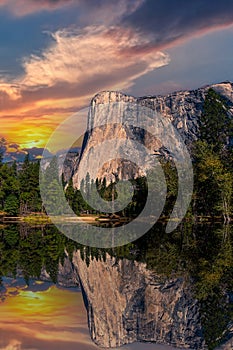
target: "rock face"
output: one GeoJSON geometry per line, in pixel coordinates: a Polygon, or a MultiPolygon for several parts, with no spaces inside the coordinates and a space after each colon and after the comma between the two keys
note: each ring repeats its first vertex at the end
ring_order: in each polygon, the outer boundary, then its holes
{"type": "MultiPolygon", "coordinates": [[[[79,165],[74,173],[73,182],[76,187],[79,186],[81,179],[84,175],[81,169],[89,169],[91,173],[93,168],[98,168],[97,176],[100,178],[106,177],[108,182],[115,179],[113,174],[117,172],[120,179],[121,178],[127,179],[135,174],[135,169],[130,169],[129,160],[134,161],[137,157],[136,150],[129,150],[132,145],[131,140],[137,141],[149,149],[152,155],[161,151],[163,145],[163,139],[153,138],[149,133],[132,126],[136,124],[140,121],[142,108],[150,109],[151,113],[150,117],[156,121],[159,115],[167,121],[169,120],[178,132],[188,147],[192,141],[198,137],[199,122],[207,89],[212,88],[223,96],[226,100],[230,107],[230,112],[233,116],[233,83],[226,82],[190,91],[175,92],[166,96],[152,96],[135,98],[121,93],[108,91],[97,94],[93,99],[90,107],[87,126],[87,130],[82,147],[79,165]],[[103,164],[108,155],[110,148],[116,148],[118,157],[114,161],[103,164]],[[124,148],[128,148],[127,157],[127,161],[123,160],[125,153],[119,140],[127,140],[124,148]],[[106,144],[100,151],[97,146],[103,144],[107,140],[111,140],[111,145],[106,144]],[[130,105],[138,107],[130,113],[130,105]]],[[[170,140],[171,145],[177,143],[177,138],[173,135],[166,135],[170,140]]],[[[148,160],[145,160],[144,165],[148,167],[148,160]]]]}
{"type": "MultiPolygon", "coordinates": [[[[72,178],[73,174],[77,169],[77,167],[79,159],[79,153],[77,152],[68,152],[65,159],[63,164],[63,168],[59,167],[62,169],[60,171],[63,173],[64,177],[64,181],[68,183],[71,178],[72,178]]],[[[62,154],[61,157],[62,159],[62,154]]]]}
{"type": "MultiPolygon", "coordinates": [[[[63,173],[65,183],[66,182],[67,184],[77,170],[80,154],[80,149],[77,150],[79,151],[70,151],[66,154],[60,153],[62,154],[57,155],[58,169],[59,175],[60,177],[63,173]]],[[[51,157],[49,158],[44,158],[41,162],[42,169],[45,170],[49,165],[52,159],[51,157]]]]}
{"type": "Polygon", "coordinates": [[[91,336],[94,342],[99,346],[109,348],[131,343],[137,341],[155,342],[193,349],[205,349],[197,301],[193,298],[190,291],[189,284],[182,279],[168,279],[161,281],[161,278],[151,271],[147,270],[145,264],[131,261],[124,259],[117,262],[107,254],[106,262],[100,261],[92,260],[89,266],[82,260],[78,251],[73,255],[73,263],[79,274],[88,313],[88,319],[91,336]]]}

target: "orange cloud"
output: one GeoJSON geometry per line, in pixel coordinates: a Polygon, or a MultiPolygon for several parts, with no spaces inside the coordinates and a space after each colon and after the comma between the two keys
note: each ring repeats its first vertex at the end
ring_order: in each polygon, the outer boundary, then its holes
{"type": "Polygon", "coordinates": [[[0,348],[0,350],[20,350],[22,349],[21,346],[22,343],[16,340],[11,340],[7,346],[3,347],[0,348]]]}

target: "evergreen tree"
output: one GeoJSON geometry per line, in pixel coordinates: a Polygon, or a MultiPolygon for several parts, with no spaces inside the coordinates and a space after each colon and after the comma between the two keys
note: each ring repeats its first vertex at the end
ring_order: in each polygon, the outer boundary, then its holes
{"type": "Polygon", "coordinates": [[[40,211],[42,205],[40,196],[39,179],[39,171],[40,167],[39,162],[30,162],[29,155],[30,154],[26,154],[24,162],[18,177],[20,185],[20,214],[26,214],[35,211],[40,211]]]}
{"type": "Polygon", "coordinates": [[[44,174],[42,174],[41,179],[41,190],[43,194],[44,204],[48,212],[48,214],[53,215],[58,215],[63,214],[63,201],[64,193],[62,184],[59,180],[59,171],[58,166],[57,159],[58,158],[54,157],[53,158],[50,162],[49,166],[46,169],[44,174]]]}
{"type": "Polygon", "coordinates": [[[65,196],[71,208],[73,207],[74,196],[75,192],[73,185],[72,179],[71,178],[68,184],[67,188],[65,192],[65,196]]]}
{"type": "Polygon", "coordinates": [[[14,194],[10,194],[6,199],[4,205],[4,210],[7,214],[8,215],[13,216],[17,216],[18,214],[19,207],[19,203],[18,199],[14,194]]]}

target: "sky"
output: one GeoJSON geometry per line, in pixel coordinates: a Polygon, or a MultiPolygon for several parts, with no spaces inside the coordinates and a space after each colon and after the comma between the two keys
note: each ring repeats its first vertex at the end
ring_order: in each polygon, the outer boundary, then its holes
{"type": "MultiPolygon", "coordinates": [[[[6,138],[8,151],[15,158],[33,148],[36,157],[40,155],[52,133],[59,124],[72,114],[77,113],[77,123],[85,124],[87,116],[78,112],[88,106],[92,97],[101,90],[119,90],[135,96],[166,94],[178,90],[193,89],[206,85],[233,79],[233,0],[189,0],[120,0],[116,1],[102,0],[0,0],[0,122],[1,128],[0,135],[6,138]]],[[[63,148],[62,139],[54,149],[47,150],[53,152],[63,148]]]]}

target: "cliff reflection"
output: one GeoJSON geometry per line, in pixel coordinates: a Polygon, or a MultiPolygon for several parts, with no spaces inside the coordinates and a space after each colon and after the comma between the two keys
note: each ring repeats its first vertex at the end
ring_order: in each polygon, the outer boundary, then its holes
{"type": "Polygon", "coordinates": [[[232,301],[233,271],[232,240],[233,236],[232,227],[228,225],[223,226],[219,225],[185,223],[171,234],[165,234],[165,225],[161,223],[156,225],[149,233],[133,243],[112,249],[82,248],[80,253],[74,255],[75,263],[80,275],[87,301],[87,307],[89,318],[89,326],[93,340],[99,345],[109,347],[118,346],[135,341],[151,341],[196,349],[212,349],[231,336],[233,315],[232,301]]]}

